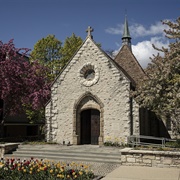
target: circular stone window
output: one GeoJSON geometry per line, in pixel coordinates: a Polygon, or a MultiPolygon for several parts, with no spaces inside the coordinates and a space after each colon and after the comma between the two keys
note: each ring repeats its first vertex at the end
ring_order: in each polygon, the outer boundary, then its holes
{"type": "Polygon", "coordinates": [[[99,72],[96,66],[91,64],[92,63],[86,63],[82,68],[80,71],[80,76],[81,80],[80,81],[82,85],[83,83],[83,85],[88,87],[93,85],[97,83],[99,79],[99,72]]]}
{"type": "Polygon", "coordinates": [[[84,78],[88,81],[89,81],[93,80],[95,76],[95,72],[94,69],[88,69],[84,74],[84,78]]]}

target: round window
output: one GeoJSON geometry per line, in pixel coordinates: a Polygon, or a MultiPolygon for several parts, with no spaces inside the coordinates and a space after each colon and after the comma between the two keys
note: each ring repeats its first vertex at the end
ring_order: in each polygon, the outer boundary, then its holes
{"type": "Polygon", "coordinates": [[[81,68],[80,72],[81,84],[83,84],[85,86],[91,86],[98,82],[99,78],[99,73],[98,68],[94,65],[90,64],[92,63],[87,63],[81,68]]]}
{"type": "Polygon", "coordinates": [[[95,75],[95,71],[92,69],[88,69],[84,74],[84,78],[88,81],[90,81],[94,79],[95,75]]]}

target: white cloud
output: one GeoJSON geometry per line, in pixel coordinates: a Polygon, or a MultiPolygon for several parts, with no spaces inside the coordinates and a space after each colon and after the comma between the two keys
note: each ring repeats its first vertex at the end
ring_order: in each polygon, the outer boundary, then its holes
{"type": "Polygon", "coordinates": [[[110,34],[123,34],[123,30],[124,26],[123,24],[117,24],[117,27],[113,28],[114,27],[110,27],[106,29],[105,28],[105,32],[109,33],[110,34]]]}
{"type": "MultiPolygon", "coordinates": [[[[154,35],[163,34],[163,30],[167,28],[167,26],[162,24],[161,22],[156,22],[158,23],[153,24],[148,27],[145,27],[141,24],[135,23],[130,26],[129,27],[130,33],[132,37],[141,37],[150,36],[154,35]]],[[[117,27],[113,28],[113,27],[108,28],[105,30],[107,33],[114,34],[121,34],[121,35],[123,34],[124,26],[123,24],[118,24],[117,27]]]]}
{"type": "MultiPolygon", "coordinates": [[[[130,26],[129,27],[130,33],[132,38],[134,38],[145,37],[146,39],[142,41],[142,38],[141,41],[134,45],[132,45],[132,51],[136,58],[139,62],[142,67],[145,68],[147,67],[148,63],[150,63],[150,57],[153,57],[153,54],[156,55],[159,53],[162,55],[159,51],[155,50],[152,46],[152,44],[159,48],[163,47],[167,48],[169,43],[168,39],[165,38],[164,33],[164,29],[167,29],[168,25],[164,25],[160,22],[155,22],[157,23],[153,24],[148,27],[146,27],[141,24],[135,23],[130,26]]],[[[113,28],[108,28],[105,30],[107,33],[114,34],[123,34],[124,26],[123,24],[118,24],[117,27],[113,28]]],[[[120,48],[120,44],[119,47],[117,43],[116,44],[118,48],[119,48],[117,51],[116,49],[113,53],[113,55],[116,55],[118,52],[120,48]]]]}
{"type": "Polygon", "coordinates": [[[130,32],[132,32],[132,37],[142,37],[155,35],[162,34],[164,33],[164,29],[168,28],[165,26],[167,25],[164,25],[160,22],[155,23],[157,24],[152,25],[147,28],[146,29],[143,25],[139,24],[133,24],[133,25],[128,28],[130,28],[130,32]]]}
{"type": "Polygon", "coordinates": [[[153,57],[153,53],[155,55],[157,55],[157,53],[160,53],[162,55],[161,53],[153,48],[152,45],[153,43],[156,47],[161,48],[162,46],[166,48],[167,48],[169,43],[167,39],[166,42],[163,37],[153,37],[149,40],[143,41],[136,44],[137,45],[132,45],[132,51],[136,58],[139,62],[140,64],[143,68],[147,67],[148,63],[150,63],[150,57],[153,57]]]}
{"type": "MultiPolygon", "coordinates": [[[[169,42],[168,40],[165,40],[165,38],[161,36],[157,37],[153,37],[148,40],[142,41],[136,44],[137,45],[132,45],[132,51],[134,55],[142,67],[142,68],[146,68],[148,64],[149,63],[151,62],[150,57],[153,57],[153,54],[156,55],[159,53],[161,54],[159,55],[163,55],[162,53],[156,50],[152,47],[152,45],[153,43],[156,47],[161,48],[161,47],[168,48],[169,42]]],[[[121,47],[119,46],[120,47],[119,49],[114,51],[113,53],[113,57],[118,53],[121,47]]]]}

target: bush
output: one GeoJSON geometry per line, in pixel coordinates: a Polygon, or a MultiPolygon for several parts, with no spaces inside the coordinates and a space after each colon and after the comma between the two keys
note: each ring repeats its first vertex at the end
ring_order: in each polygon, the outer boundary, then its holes
{"type": "Polygon", "coordinates": [[[116,147],[120,147],[121,146],[118,142],[106,141],[105,143],[104,141],[104,146],[109,146],[116,147]]]}
{"type": "Polygon", "coordinates": [[[177,141],[172,142],[168,142],[167,141],[166,146],[174,148],[180,148],[180,139],[175,140],[177,141]]]}
{"type": "Polygon", "coordinates": [[[88,169],[88,166],[85,166],[81,164],[71,163],[72,164],[60,163],[55,163],[51,161],[45,160],[36,160],[32,158],[29,160],[25,160],[21,161],[20,159],[8,159],[4,160],[3,157],[0,161],[0,179],[11,180],[86,180],[84,179],[89,180],[94,178],[94,176],[93,172],[88,169]]]}

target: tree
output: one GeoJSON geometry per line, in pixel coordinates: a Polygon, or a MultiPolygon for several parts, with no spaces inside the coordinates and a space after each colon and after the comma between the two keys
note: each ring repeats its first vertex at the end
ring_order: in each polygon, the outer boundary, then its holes
{"type": "Polygon", "coordinates": [[[36,59],[46,66],[52,71],[48,72],[47,71],[47,75],[50,80],[53,81],[55,77],[59,74],[62,69],[71,58],[73,55],[75,53],[82,43],[82,39],[79,37],[75,36],[74,32],[71,37],[67,37],[65,40],[63,47],[62,48],[62,44],[60,40],[56,39],[54,35],[49,35],[45,38],[43,38],[36,43],[34,47],[34,49],[31,53],[31,59],[36,59]]]}
{"type": "Polygon", "coordinates": [[[81,45],[83,41],[84,40],[80,39],[82,38],[77,36],[73,33],[71,37],[67,37],[65,40],[64,44],[61,50],[62,53],[61,66],[64,67],[68,61],[69,60],[71,59],[74,54],[78,49],[81,45]]]}
{"type": "Polygon", "coordinates": [[[153,45],[153,47],[159,51],[163,52],[163,56],[158,55],[153,57],[151,60],[151,62],[147,68],[146,72],[148,78],[145,79],[140,83],[138,85],[135,92],[133,94],[136,100],[140,105],[142,107],[146,107],[153,111],[166,123],[170,120],[172,128],[174,135],[179,135],[180,133],[180,76],[180,16],[176,22],[166,21],[162,22],[168,26],[170,30],[164,30],[167,38],[171,39],[172,42],[169,44],[169,48],[167,49],[163,47],[161,49],[157,48],[153,45]]]}
{"type": "Polygon", "coordinates": [[[42,109],[49,98],[50,94],[50,82],[46,79],[44,74],[46,73],[47,69],[36,61],[30,63],[27,57],[28,49],[23,48],[19,49],[15,48],[15,45],[13,44],[13,40],[12,40],[5,44],[0,41],[0,85],[1,83],[0,90],[0,99],[3,100],[5,108],[3,110],[3,114],[4,120],[0,123],[4,123],[5,118],[7,115],[20,113],[24,111],[28,107],[35,111],[42,109]]]}
{"type": "Polygon", "coordinates": [[[48,73],[47,71],[47,76],[48,76],[50,80],[54,80],[54,79],[60,71],[61,67],[60,60],[62,56],[61,51],[62,46],[61,48],[62,43],[56,37],[55,39],[55,35],[48,35],[48,36],[39,40],[34,46],[34,48],[32,52],[31,53],[31,61],[37,60],[42,64],[48,67],[49,67],[50,71],[48,73]]]}

